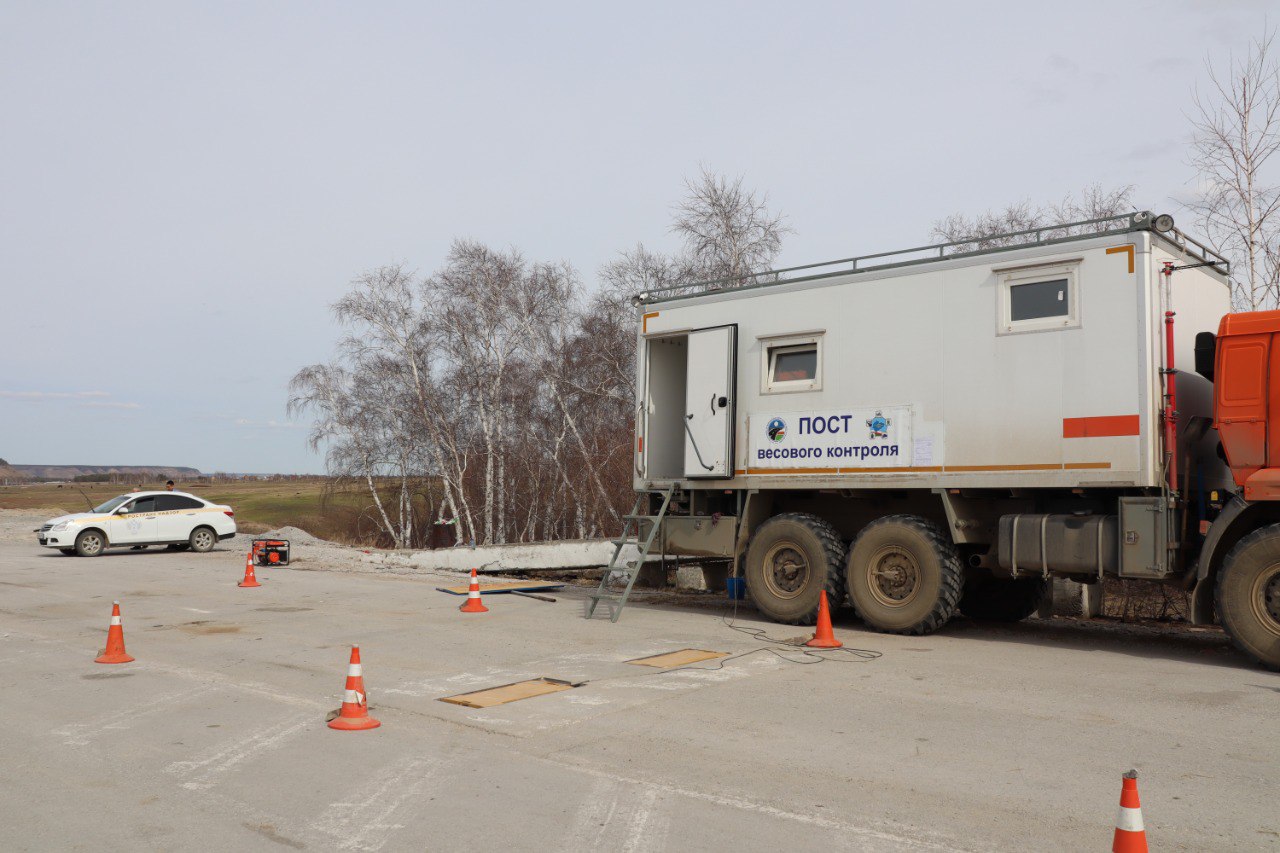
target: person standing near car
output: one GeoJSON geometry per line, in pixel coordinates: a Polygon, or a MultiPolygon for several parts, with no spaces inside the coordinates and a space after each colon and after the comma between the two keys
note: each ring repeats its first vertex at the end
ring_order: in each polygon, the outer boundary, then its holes
{"type": "Polygon", "coordinates": [[[175,482],[171,479],[166,482],[166,490],[172,492],[175,488],[175,482]]]}

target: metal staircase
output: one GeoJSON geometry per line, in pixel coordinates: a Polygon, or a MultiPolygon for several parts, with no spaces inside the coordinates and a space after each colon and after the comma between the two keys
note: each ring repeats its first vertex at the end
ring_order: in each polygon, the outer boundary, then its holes
{"type": "Polygon", "coordinates": [[[610,622],[617,622],[626,603],[642,567],[645,563],[672,501],[675,490],[674,483],[665,489],[640,492],[631,513],[624,516],[624,529],[620,538],[611,540],[615,547],[614,553],[602,576],[600,585],[596,592],[591,594],[585,617],[591,619],[600,603],[605,602],[611,612],[610,622]],[[641,514],[652,495],[662,495],[661,505],[656,515],[641,514]],[[625,573],[627,577],[625,588],[620,592],[610,587],[615,573],[625,573]],[[623,549],[628,545],[638,546],[637,560],[621,562],[623,549]],[[642,522],[647,523],[649,532],[641,540],[642,522]]]}

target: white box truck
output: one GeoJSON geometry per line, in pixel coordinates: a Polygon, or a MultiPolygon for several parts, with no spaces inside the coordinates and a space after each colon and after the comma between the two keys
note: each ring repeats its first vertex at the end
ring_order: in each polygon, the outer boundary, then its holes
{"type": "MultiPolygon", "coordinates": [[[[1213,580],[1240,531],[1208,533],[1240,490],[1214,423],[1213,333],[1230,309],[1227,262],[1174,227],[1171,218],[1142,212],[1053,228],[778,270],[741,280],[639,294],[634,485],[640,497],[623,539],[667,554],[729,559],[759,610],[779,622],[812,623],[824,588],[833,604],[848,602],[873,629],[916,634],[937,630],[958,610],[973,617],[1016,621],[1034,612],[1052,576],[1093,584],[1106,575],[1170,582],[1194,589],[1197,620],[1214,619],[1213,580]]],[[[1274,620],[1246,650],[1262,661],[1280,666],[1280,570],[1263,580],[1259,621],[1274,620]]],[[[595,599],[621,604],[607,582],[626,566],[611,566],[595,599]]],[[[1247,528],[1280,521],[1269,506],[1247,528]]]]}

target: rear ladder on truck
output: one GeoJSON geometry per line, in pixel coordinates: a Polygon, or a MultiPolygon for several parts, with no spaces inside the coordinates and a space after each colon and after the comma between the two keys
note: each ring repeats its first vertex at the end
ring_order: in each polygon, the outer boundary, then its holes
{"type": "Polygon", "coordinates": [[[616,624],[642,568],[646,561],[674,496],[675,488],[673,483],[665,489],[640,492],[631,513],[624,516],[624,529],[620,538],[611,540],[615,547],[610,563],[606,566],[598,590],[590,595],[586,618],[591,619],[600,603],[604,602],[611,612],[610,621],[616,624]],[[661,505],[656,515],[642,514],[652,495],[662,495],[661,505]],[[610,587],[615,573],[625,573],[627,577],[625,587],[619,592],[610,587]],[[622,561],[623,548],[634,544],[639,550],[635,561],[622,561]],[[648,524],[648,534],[641,540],[642,522],[648,524]]]}

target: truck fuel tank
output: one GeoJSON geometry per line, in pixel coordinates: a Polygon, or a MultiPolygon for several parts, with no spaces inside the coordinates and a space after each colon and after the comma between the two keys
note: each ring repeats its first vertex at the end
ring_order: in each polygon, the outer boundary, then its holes
{"type": "Polygon", "coordinates": [[[1116,515],[1080,514],[1014,514],[1001,516],[999,520],[997,549],[999,567],[1013,575],[1053,572],[1072,574],[1117,574],[1119,566],[1118,545],[1118,524],[1116,515]]]}

